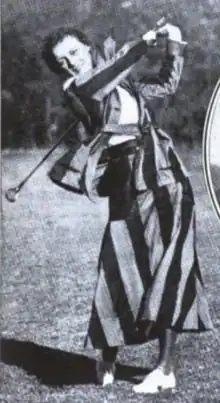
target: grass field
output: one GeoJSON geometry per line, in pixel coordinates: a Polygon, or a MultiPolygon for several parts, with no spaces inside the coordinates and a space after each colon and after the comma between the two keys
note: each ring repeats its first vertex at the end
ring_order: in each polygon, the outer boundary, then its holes
{"type": "MultiPolygon", "coordinates": [[[[153,342],[143,346],[121,349],[118,359],[117,379],[114,385],[104,390],[94,384],[94,364],[98,355],[98,351],[83,351],[82,344],[86,331],[96,278],[96,265],[103,231],[107,216],[106,200],[101,200],[95,205],[84,197],[71,194],[53,185],[46,176],[51,160],[42,167],[23,189],[16,203],[12,205],[2,198],[3,221],[2,322],[1,376],[2,380],[0,399],[1,403],[62,403],[149,402],[199,403],[220,402],[220,353],[219,338],[220,316],[220,273],[219,269],[220,255],[219,247],[220,225],[212,208],[206,191],[201,164],[201,150],[189,150],[186,146],[182,146],[180,152],[188,168],[195,192],[197,207],[198,248],[203,275],[215,329],[212,333],[208,333],[198,336],[185,335],[180,337],[177,348],[177,389],[174,393],[162,394],[158,397],[136,396],[132,391],[132,384],[141,378],[154,363],[158,346],[153,342]]],[[[18,184],[43,155],[44,151],[14,151],[4,153],[2,166],[3,184],[3,193],[7,188],[18,184]]],[[[52,157],[57,158],[58,153],[52,157]]]]}

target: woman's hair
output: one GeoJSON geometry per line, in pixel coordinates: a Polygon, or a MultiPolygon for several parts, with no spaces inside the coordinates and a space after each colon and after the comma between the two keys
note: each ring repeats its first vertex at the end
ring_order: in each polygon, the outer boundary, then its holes
{"type": "Polygon", "coordinates": [[[62,67],[61,66],[57,60],[53,52],[53,48],[66,37],[68,36],[72,36],[79,40],[82,43],[86,45],[91,46],[91,42],[90,42],[85,34],[79,30],[75,28],[67,27],[62,27],[47,36],[44,41],[42,52],[42,56],[44,60],[48,66],[50,70],[56,74],[60,75],[63,71],[62,67]]]}

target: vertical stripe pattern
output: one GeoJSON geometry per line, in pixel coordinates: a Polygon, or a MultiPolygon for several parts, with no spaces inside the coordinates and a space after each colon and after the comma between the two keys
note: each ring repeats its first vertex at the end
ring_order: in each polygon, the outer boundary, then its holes
{"type": "MultiPolygon", "coordinates": [[[[86,347],[99,348],[140,343],[146,341],[141,332],[144,328],[144,323],[153,323],[152,334],[158,335],[156,329],[171,328],[178,332],[193,331],[199,332],[209,330],[213,328],[203,287],[201,274],[196,250],[195,229],[195,208],[192,190],[188,179],[181,168],[181,163],[168,141],[167,145],[167,169],[166,178],[170,178],[169,184],[161,186],[157,185],[164,179],[164,165],[161,169],[161,177],[157,158],[155,158],[155,145],[149,137],[146,143],[149,147],[143,159],[137,169],[135,158],[125,156],[110,163],[109,170],[114,174],[108,178],[108,186],[113,188],[109,199],[110,207],[110,218],[106,228],[100,253],[98,272],[97,285],[95,292],[87,338],[85,342],[86,347]],[[137,172],[141,173],[141,187],[134,189],[137,177],[137,172]],[[121,173],[121,182],[119,174],[115,181],[115,171],[121,173]],[[122,174],[126,171],[127,175],[122,174]]],[[[162,154],[166,148],[163,143],[162,154]]],[[[156,147],[161,147],[159,141],[156,147]]]]}

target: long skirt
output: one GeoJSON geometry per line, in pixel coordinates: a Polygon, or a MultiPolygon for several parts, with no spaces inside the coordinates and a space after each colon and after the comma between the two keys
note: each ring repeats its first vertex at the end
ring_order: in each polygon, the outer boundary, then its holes
{"type": "Polygon", "coordinates": [[[196,250],[195,205],[191,185],[187,177],[167,185],[136,193],[132,187],[132,180],[125,180],[126,174],[123,178],[123,165],[126,166],[126,156],[123,162],[121,158],[112,161],[109,168],[107,184],[113,189],[109,199],[109,219],[104,234],[98,264],[98,275],[88,332],[85,342],[85,347],[100,348],[143,343],[159,336],[160,332],[169,328],[179,333],[192,331],[197,332],[211,330],[213,326],[210,317],[196,250]]]}

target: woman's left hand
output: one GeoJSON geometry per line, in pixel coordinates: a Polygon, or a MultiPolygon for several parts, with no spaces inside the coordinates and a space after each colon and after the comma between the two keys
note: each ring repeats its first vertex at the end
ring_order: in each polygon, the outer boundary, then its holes
{"type": "Polygon", "coordinates": [[[142,38],[146,43],[147,45],[152,46],[154,43],[155,45],[156,39],[156,32],[155,30],[151,30],[149,31],[142,36],[142,38]]]}
{"type": "Polygon", "coordinates": [[[166,23],[164,26],[157,30],[157,33],[167,33],[168,35],[168,39],[172,40],[176,42],[181,42],[182,40],[182,36],[181,31],[179,27],[171,24],[170,23],[166,23]]]}

